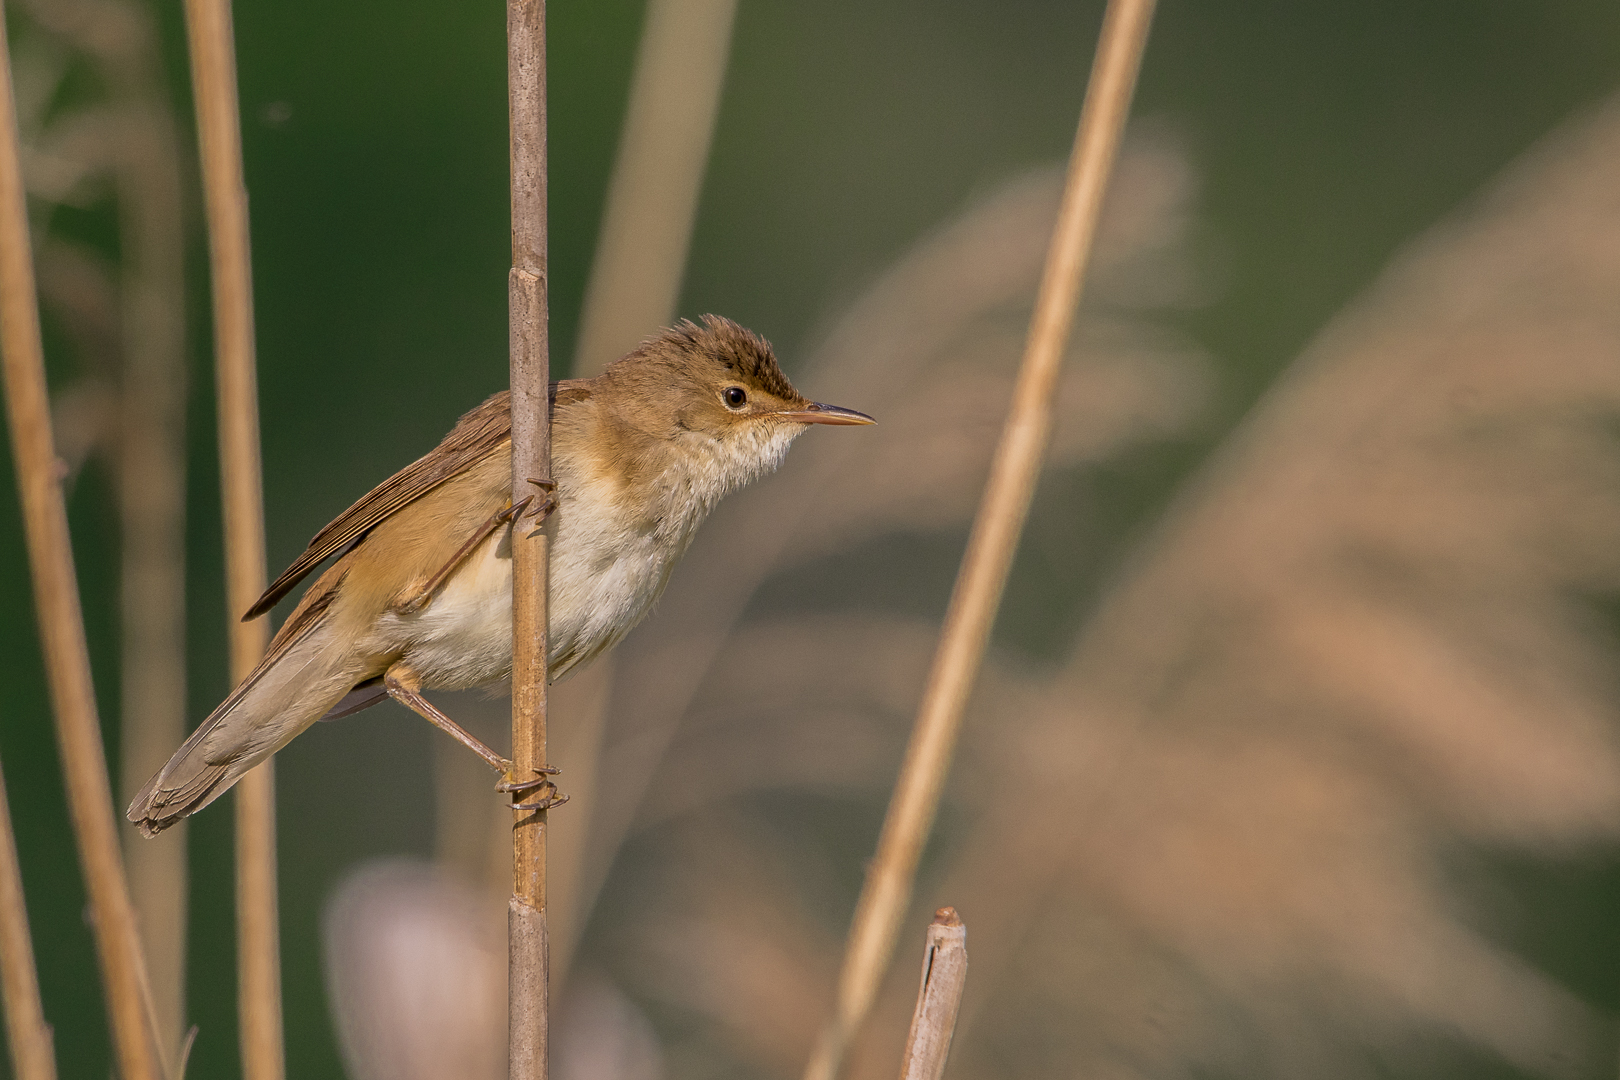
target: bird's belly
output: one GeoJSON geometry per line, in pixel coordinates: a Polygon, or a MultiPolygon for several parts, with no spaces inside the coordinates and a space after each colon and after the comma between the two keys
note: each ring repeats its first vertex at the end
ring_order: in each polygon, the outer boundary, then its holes
{"type": "MultiPolygon", "coordinates": [[[[551,553],[549,611],[549,672],[554,681],[612,646],[645,616],[661,591],[678,551],[669,551],[652,536],[615,528],[607,537],[600,518],[588,528],[571,528],[560,522],[551,553]]],[[[509,679],[512,665],[511,610],[512,573],[508,530],[500,530],[470,555],[422,611],[411,614],[389,613],[377,627],[385,648],[400,655],[422,678],[424,686],[437,689],[465,689],[509,679]]]]}
{"type": "Polygon", "coordinates": [[[463,689],[490,683],[509,676],[511,668],[511,560],[504,530],[497,532],[467,558],[422,611],[411,614],[389,613],[378,628],[429,688],[463,689]]]}
{"type": "Polygon", "coordinates": [[[550,660],[553,678],[559,678],[614,645],[647,614],[663,588],[677,553],[661,550],[652,537],[618,536],[612,546],[581,541],[585,538],[559,536],[551,566],[550,660]]]}

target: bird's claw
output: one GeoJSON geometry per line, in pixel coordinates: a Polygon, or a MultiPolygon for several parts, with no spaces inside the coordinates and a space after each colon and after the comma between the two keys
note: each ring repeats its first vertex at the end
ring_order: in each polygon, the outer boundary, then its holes
{"type": "Polygon", "coordinates": [[[513,778],[513,770],[510,766],[503,775],[503,780],[496,785],[496,790],[505,794],[516,794],[520,797],[507,805],[514,810],[534,811],[543,810],[568,802],[569,796],[560,792],[550,777],[560,774],[560,770],[551,766],[540,766],[530,771],[539,774],[528,779],[518,780],[513,778]],[[536,793],[538,797],[529,802],[522,801],[522,796],[536,793]]]}
{"type": "MultiPolygon", "coordinates": [[[[527,508],[522,512],[521,517],[533,519],[537,522],[543,522],[558,505],[555,495],[557,486],[554,480],[547,479],[527,478],[527,482],[537,487],[544,493],[544,497],[536,502],[535,497],[531,495],[522,502],[527,508]]],[[[538,535],[538,528],[528,536],[538,535]]]]}
{"type": "Polygon", "coordinates": [[[534,496],[530,495],[505,508],[498,516],[501,521],[508,522],[515,520],[526,512],[534,501],[534,496]]]}
{"type": "Polygon", "coordinates": [[[514,778],[515,766],[508,762],[501,779],[495,786],[496,791],[505,794],[512,794],[528,792],[551,784],[549,777],[560,775],[560,769],[552,766],[541,766],[528,770],[539,775],[521,780],[514,778]]]}
{"type": "Polygon", "coordinates": [[[519,799],[507,804],[512,809],[530,811],[545,810],[569,801],[569,796],[560,792],[550,778],[560,774],[560,769],[552,766],[539,766],[529,770],[538,775],[522,780],[514,778],[515,767],[508,763],[501,780],[494,786],[500,793],[518,795],[519,799]],[[538,793],[538,797],[530,802],[523,802],[521,796],[538,793]]]}
{"type": "Polygon", "coordinates": [[[555,785],[547,783],[548,790],[539,798],[532,802],[515,802],[508,804],[510,808],[515,810],[532,811],[545,810],[559,806],[569,801],[570,795],[558,791],[555,785]]]}

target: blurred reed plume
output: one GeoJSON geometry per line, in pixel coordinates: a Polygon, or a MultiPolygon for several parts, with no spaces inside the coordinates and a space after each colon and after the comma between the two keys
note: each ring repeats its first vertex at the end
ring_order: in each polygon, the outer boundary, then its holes
{"type": "MultiPolygon", "coordinates": [[[[804,367],[817,394],[888,404],[864,454],[806,440],[778,477],[717,514],[675,578],[656,621],[618,651],[582,880],[555,883],[554,951],[578,938],[613,861],[626,842],[694,816],[709,823],[694,836],[689,869],[703,863],[701,893],[727,908],[712,917],[728,933],[772,934],[769,902],[754,917],[752,888],[728,888],[731,857],[755,825],[718,812],[737,802],[808,786],[869,802],[887,790],[932,632],[919,626],[920,651],[909,668],[886,629],[864,659],[893,690],[876,714],[866,707],[873,686],[847,673],[831,677],[817,660],[869,621],[744,621],[745,608],[770,577],[890,535],[960,528],[972,511],[1011,385],[1060,187],[1056,168],[1031,173],[1001,187],[924,242],[868,290],[804,367]],[[766,643],[806,631],[812,636],[756,661],[777,690],[793,690],[814,673],[818,694],[774,695],[768,707],[781,710],[762,726],[758,696],[747,692],[723,705],[699,693],[766,643]],[[813,723],[791,707],[798,700],[816,704],[813,723]]],[[[1195,298],[1183,248],[1193,178],[1173,139],[1161,133],[1138,138],[1124,157],[1097,251],[1097,276],[1060,403],[1054,461],[1069,468],[1185,428],[1202,399],[1206,374],[1197,348],[1151,320],[1195,298]]],[[[764,967],[749,977],[755,1001],[780,1000],[805,1041],[813,1034],[835,961],[836,938],[826,937],[819,955],[751,950],[764,967]]],[[[650,890],[671,904],[667,911],[635,914],[650,958],[636,977],[652,978],[675,942],[659,940],[655,929],[695,900],[685,881],[672,892],[650,890]]],[[[501,857],[475,854],[503,842],[481,814],[468,814],[460,841],[441,835],[439,846],[476,875],[501,857]]],[[[441,771],[440,805],[487,802],[487,776],[441,771]]],[[[568,683],[559,688],[554,759],[571,777],[568,683]]],[[[363,990],[378,980],[361,975],[334,997],[340,1018],[371,1013],[363,990]]],[[[493,731],[500,707],[463,697],[457,715],[483,711],[493,731]]],[[[679,976],[686,993],[705,998],[725,984],[679,976]]],[[[565,993],[557,1038],[566,1045],[572,1029],[571,991],[565,993]]],[[[774,1064],[793,1072],[804,1049],[790,1040],[774,1064]]],[[[453,1026],[475,1022],[458,1012],[442,1019],[453,1026]]],[[[440,829],[452,828],[458,816],[441,814],[440,829]]],[[[677,935],[691,942],[699,936],[690,926],[677,935]]],[[[784,943],[801,933],[789,922],[784,943]]],[[[729,960],[714,953],[703,966],[729,960]]]]}
{"type": "Polygon", "coordinates": [[[409,1080],[454,1077],[482,1080],[506,1075],[504,919],[482,891],[436,873],[431,866],[400,861],[375,862],[344,881],[329,903],[324,920],[329,994],[350,1006],[338,1013],[338,1035],[353,1080],[409,1080]]]}
{"type": "MultiPolygon", "coordinates": [[[[16,62],[25,176],[36,213],[36,258],[41,306],[65,334],[75,374],[53,398],[57,451],[74,477],[93,455],[104,464],[117,494],[120,547],[121,678],[119,790],[127,801],[185,734],[184,447],[185,362],[182,195],[179,135],[164,79],[158,30],[148,6],[138,0],[24,0],[27,23],[17,41],[16,62]],[[55,205],[91,206],[110,197],[117,207],[118,250],[115,254],[55,234],[47,227],[55,205]],[[61,90],[76,64],[88,66],[102,93],[61,106],[61,90]]],[[[129,833],[125,847],[131,894],[139,915],[163,1051],[173,1059],[184,1031],[185,941],[188,887],[185,833],[150,844],[129,833]]]]}
{"type": "MultiPolygon", "coordinates": [[[[1334,322],[1212,460],[1104,598],[1060,671],[1043,672],[1005,653],[980,688],[956,789],[959,812],[935,854],[916,907],[952,901],[975,926],[975,972],[952,1055],[956,1076],[1366,1075],[1415,1072],[1474,1053],[1534,1075],[1584,1075],[1613,1067],[1610,1027],[1575,995],[1491,939],[1452,871],[1473,853],[1611,851],[1620,825],[1613,630],[1596,602],[1620,591],[1620,369],[1612,362],[1620,335],[1620,103],[1612,103],[1541,146],[1469,210],[1414,244],[1349,312],[1334,322]]],[[[626,986],[683,1019],[669,1055],[785,1074],[809,1043],[805,1006],[760,989],[830,979],[828,906],[843,898],[835,850],[804,841],[813,831],[758,794],[813,785],[825,799],[856,799],[863,781],[877,788],[898,749],[889,718],[915,693],[932,626],[867,613],[781,621],[728,642],[727,668],[751,672],[745,686],[717,671],[702,687],[666,772],[681,783],[635,881],[603,930],[626,986]],[[813,713],[776,703],[813,701],[813,713]]],[[[896,971],[851,1076],[892,1074],[913,992],[909,972],[896,971]]]]}
{"type": "MultiPolygon", "coordinates": [[[[1497,854],[1542,858],[1613,852],[1620,828],[1613,603],[1620,584],[1620,198],[1620,100],[1553,135],[1471,205],[1412,244],[1270,390],[1097,594],[1051,600],[1084,609],[1080,632],[1053,661],[1003,645],[981,677],[940,835],[926,859],[911,926],[949,902],[974,926],[974,976],[956,1029],[952,1076],[1347,1076],[1463,1072],[1470,1062],[1559,1078],[1612,1070],[1613,1027],[1574,992],[1506,946],[1480,894],[1497,854]]],[[[867,448],[807,439],[776,478],[721,508],[673,581],[657,618],[619,650],[586,872],[572,926],[591,922],[580,956],[656,1022],[667,1075],[796,1075],[831,999],[837,948],[937,630],[928,607],[904,600],[931,537],[959,535],[985,469],[1055,198],[1055,172],[1015,179],[920,244],[834,323],[802,379],[820,395],[869,405],[882,421],[867,448]]],[[[1064,482],[1149,442],[1187,436],[1209,391],[1209,364],[1166,321],[1201,295],[1187,252],[1194,176],[1171,136],[1140,131],[1121,162],[1070,368],[1044,501],[1027,552],[1038,569],[1095,556],[1075,549],[1084,485],[1064,482]]],[[[913,971],[897,964],[848,1069],[855,1079],[894,1074],[915,993],[913,971]]]]}
{"type": "MultiPolygon", "coordinates": [[[[1371,1075],[1484,1057],[1536,1075],[1578,1075],[1612,1066],[1613,1036],[1587,1003],[1493,940],[1455,868],[1503,850],[1545,855],[1612,849],[1620,819],[1612,628],[1595,602],[1620,590],[1620,369],[1612,362],[1620,332],[1620,103],[1550,139],[1467,212],[1418,241],[1277,385],[1129,559],[1058,670],[1004,651],[982,679],[946,823],[914,907],[953,903],[975,927],[975,975],[956,1034],[955,1076],[1371,1075]]],[[[982,459],[926,422],[880,411],[890,455],[836,462],[834,445],[815,446],[717,521],[673,585],[661,618],[680,633],[627,642],[612,714],[626,725],[608,751],[602,790],[622,789],[637,762],[659,782],[626,827],[633,839],[592,933],[614,977],[666,1023],[671,1072],[792,1074],[830,997],[834,951],[872,804],[888,784],[935,629],[930,621],[879,610],[799,612],[751,599],[760,579],[820,559],[816,591],[882,590],[881,577],[842,552],[874,557],[873,536],[951,527],[941,504],[965,507],[982,459]],[[662,753],[651,757],[646,723],[695,667],[708,675],[673,703],[662,753]],[[923,525],[886,512],[907,502],[923,525]],[[862,515],[845,507],[876,489],[862,515]]],[[[1197,294],[1176,256],[1188,185],[1186,166],[1161,142],[1125,161],[1114,194],[1132,193],[1158,209],[1137,219],[1154,260],[1105,263],[1072,377],[1091,383],[1085,440],[1059,433],[1053,465],[1075,467],[1190,422],[1201,386],[1195,353],[1142,315],[1197,294]]],[[[986,322],[952,323],[955,312],[996,309],[944,291],[912,293],[916,321],[850,318],[833,333],[813,377],[846,399],[901,404],[878,383],[911,375],[923,388],[992,338],[986,322]]],[[[896,970],[850,1075],[892,1075],[914,990],[909,971],[896,970]]],[[[958,249],[935,269],[987,274],[992,261],[958,249]]],[[[935,253],[992,219],[982,209],[933,241],[935,253]]],[[[893,302],[903,269],[868,294],[893,302]]]]}
{"type": "MultiPolygon", "coordinates": [[[[324,930],[329,995],[343,1006],[337,1011],[338,1035],[353,1080],[496,1080],[507,1075],[505,1044],[505,928],[500,907],[491,904],[489,893],[431,864],[383,859],[361,868],[344,880],[327,905],[324,930]]],[[[560,1080],[658,1080],[663,1074],[656,1034],[638,1008],[597,974],[589,972],[572,982],[569,998],[553,1021],[552,1074],[560,1080]]]]}

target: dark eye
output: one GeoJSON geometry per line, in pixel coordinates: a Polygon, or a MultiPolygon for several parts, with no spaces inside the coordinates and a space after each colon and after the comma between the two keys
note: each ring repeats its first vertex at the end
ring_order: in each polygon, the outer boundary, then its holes
{"type": "Polygon", "coordinates": [[[747,402],[747,395],[743,388],[736,386],[732,386],[725,389],[722,394],[723,399],[730,408],[739,408],[747,402]]]}

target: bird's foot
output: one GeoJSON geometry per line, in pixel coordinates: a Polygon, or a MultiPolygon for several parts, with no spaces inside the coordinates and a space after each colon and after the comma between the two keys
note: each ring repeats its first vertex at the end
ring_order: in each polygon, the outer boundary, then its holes
{"type": "Polygon", "coordinates": [[[568,802],[569,796],[561,792],[549,777],[560,775],[560,770],[551,766],[543,766],[527,771],[538,774],[525,779],[515,777],[516,767],[508,762],[501,779],[494,787],[498,792],[520,796],[510,805],[513,809],[528,810],[543,810],[568,802]],[[525,802],[521,800],[534,795],[533,801],[525,802]]]}
{"type": "Polygon", "coordinates": [[[543,766],[526,770],[537,775],[530,778],[518,779],[515,775],[518,769],[510,760],[502,759],[502,777],[495,787],[498,792],[509,794],[526,792],[551,783],[549,777],[559,775],[561,770],[552,766],[543,766]]]}
{"type": "Polygon", "coordinates": [[[534,501],[534,496],[530,495],[509,506],[498,515],[503,523],[515,520],[529,511],[534,501]]]}
{"type": "Polygon", "coordinates": [[[559,806],[569,801],[571,796],[559,791],[555,785],[548,782],[540,794],[531,801],[527,802],[515,801],[507,805],[513,810],[532,811],[545,810],[559,806]]]}
{"type": "Polygon", "coordinates": [[[521,516],[536,521],[537,529],[528,535],[532,536],[539,532],[538,525],[543,522],[558,505],[556,497],[557,486],[554,480],[546,479],[528,478],[527,482],[539,488],[544,497],[536,501],[533,495],[522,501],[526,507],[521,516]]]}

